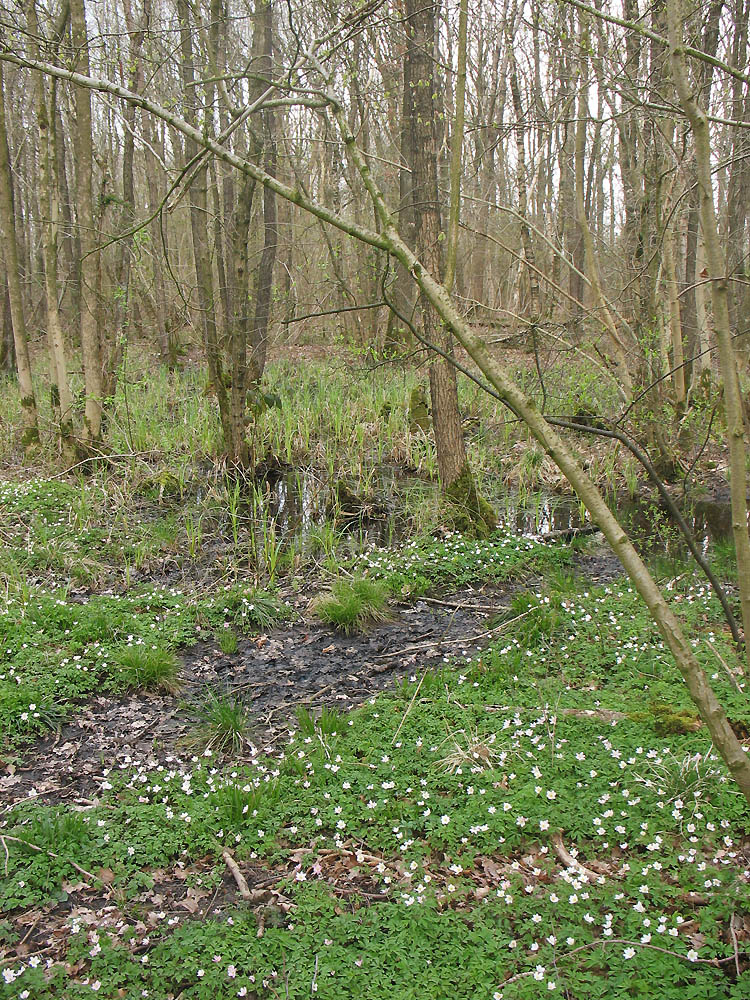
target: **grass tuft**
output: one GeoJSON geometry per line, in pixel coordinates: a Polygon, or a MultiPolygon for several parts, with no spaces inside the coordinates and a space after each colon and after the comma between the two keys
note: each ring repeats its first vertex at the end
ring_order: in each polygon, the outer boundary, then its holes
{"type": "Polygon", "coordinates": [[[382,583],[361,578],[341,581],[333,585],[331,595],[318,597],[313,603],[312,609],[320,620],[333,626],[348,634],[361,630],[372,624],[386,621],[389,616],[387,605],[388,597],[387,587],[382,583]]]}
{"type": "Polygon", "coordinates": [[[115,662],[121,668],[121,677],[126,687],[151,691],[159,691],[173,693],[179,689],[178,662],[176,655],[172,651],[154,646],[136,645],[125,647],[116,654],[115,662]]]}
{"type": "Polygon", "coordinates": [[[208,750],[226,755],[239,755],[250,743],[248,710],[242,700],[229,693],[217,694],[209,690],[204,703],[193,710],[197,721],[192,733],[186,738],[186,744],[194,749],[204,751],[208,750]]]}
{"type": "Polygon", "coordinates": [[[239,644],[236,634],[231,629],[226,629],[216,633],[216,640],[222,652],[226,655],[231,655],[237,652],[239,644]]]}

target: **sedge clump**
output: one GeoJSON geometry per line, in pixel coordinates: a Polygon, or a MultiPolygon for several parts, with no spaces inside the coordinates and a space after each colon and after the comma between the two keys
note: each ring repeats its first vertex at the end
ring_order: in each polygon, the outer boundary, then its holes
{"type": "Polygon", "coordinates": [[[361,578],[341,581],[334,584],[329,595],[322,596],[313,601],[312,610],[321,621],[332,625],[347,634],[362,630],[368,626],[387,620],[389,616],[388,607],[388,589],[384,583],[361,578]]]}

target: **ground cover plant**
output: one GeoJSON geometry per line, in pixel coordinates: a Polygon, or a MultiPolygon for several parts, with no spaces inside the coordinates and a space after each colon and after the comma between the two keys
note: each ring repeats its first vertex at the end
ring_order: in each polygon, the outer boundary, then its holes
{"type": "MultiPolygon", "coordinates": [[[[171,745],[141,744],[139,753],[103,758],[93,769],[95,790],[70,799],[27,782],[25,799],[0,813],[0,996],[30,998],[90,996],[209,997],[542,997],[750,997],[747,815],[650,620],[627,583],[596,587],[580,579],[580,548],[503,529],[482,542],[448,530],[436,501],[432,432],[410,424],[409,406],[419,372],[392,370],[365,382],[337,363],[272,366],[267,389],[279,401],[258,410],[250,427],[259,473],[252,478],[211,462],[219,435],[214,407],[193,370],[159,375],[155,393],[133,366],[111,412],[115,458],[61,476],[0,485],[0,721],[3,788],[19,783],[39,737],[53,750],[65,724],[100,697],[168,698],[187,723],[171,745]],[[272,648],[291,612],[305,616],[311,598],[332,592],[321,617],[365,653],[373,618],[411,616],[418,606],[487,607],[479,644],[407,643],[405,680],[347,714],[336,701],[303,703],[271,725],[253,712],[252,677],[184,695],[179,655],[197,641],[228,666],[247,648],[272,648]],[[396,531],[369,534],[372,513],[396,531]],[[356,518],[340,498],[346,494],[362,506],[356,518]],[[424,646],[440,649],[427,669],[424,646]]],[[[521,484],[535,524],[550,526],[550,464],[479,390],[463,387],[469,450],[485,485],[521,484]]],[[[669,556],[670,598],[688,623],[696,650],[741,739],[750,731],[745,686],[716,601],[688,569],[669,556]]],[[[631,466],[593,449],[586,454],[597,480],[634,491],[631,466]]],[[[573,383],[557,371],[545,386],[562,411],[574,404],[573,383]]],[[[310,615],[294,633],[301,645],[326,628],[310,615]]],[[[586,390],[589,408],[608,405],[594,382],[586,390]]],[[[520,500],[506,495],[505,524],[513,524],[520,500]]],[[[731,561],[722,549],[713,561],[726,577],[731,561]]],[[[378,669],[400,650],[373,657],[378,669]]]]}
{"type": "Polygon", "coordinates": [[[80,701],[96,691],[115,692],[129,688],[163,687],[168,690],[177,688],[178,667],[174,651],[213,634],[216,628],[227,626],[242,632],[261,630],[282,619],[286,611],[282,601],[242,584],[207,595],[173,589],[147,588],[127,595],[94,595],[84,601],[70,599],[63,590],[51,591],[35,586],[7,590],[0,600],[0,624],[3,640],[3,665],[0,671],[0,738],[5,749],[32,738],[57,724],[80,701]]]}
{"type": "MultiPolygon", "coordinates": [[[[303,712],[275,748],[257,752],[249,765],[225,764],[211,753],[173,765],[123,761],[106,769],[99,801],[74,815],[29,801],[3,820],[8,869],[0,906],[10,914],[50,906],[61,892],[74,894],[78,904],[61,925],[62,950],[4,966],[4,996],[148,995],[153,997],[322,996],[657,997],[745,997],[750,993],[747,966],[748,865],[744,837],[748,811],[694,717],[682,683],[636,597],[625,583],[575,592],[565,578],[562,591],[539,589],[517,597],[507,615],[524,617],[480,654],[421,675],[345,717],[332,712],[318,722],[303,712]],[[233,895],[225,855],[274,891],[233,895]],[[183,872],[187,907],[165,902],[166,873],[183,872]],[[111,901],[106,916],[91,908],[103,890],[111,901]],[[684,723],[665,732],[663,706],[684,723]],[[191,917],[190,900],[207,900],[199,921],[191,917]]],[[[675,584],[674,596],[694,630],[696,648],[739,731],[750,724],[742,682],[728,675],[722,664],[735,664],[715,601],[700,583],[687,576],[675,584]]]]}

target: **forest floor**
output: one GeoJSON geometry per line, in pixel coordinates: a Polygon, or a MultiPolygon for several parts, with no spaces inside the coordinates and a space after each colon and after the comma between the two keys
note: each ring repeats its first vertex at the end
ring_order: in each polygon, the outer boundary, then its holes
{"type": "MultiPolygon", "coordinates": [[[[505,497],[498,534],[480,543],[436,525],[430,437],[407,426],[412,374],[354,386],[318,375],[311,360],[283,401],[258,418],[258,454],[275,460],[259,480],[241,481],[204,460],[215,432],[206,396],[187,394],[182,412],[171,409],[183,388],[130,385],[128,405],[112,418],[113,453],[143,453],[68,477],[23,479],[8,454],[0,498],[0,730],[0,998],[150,997],[162,1000],[247,997],[415,998],[750,998],[750,846],[747,803],[734,789],[649,618],[598,535],[567,538],[584,521],[573,500],[555,500],[543,462],[509,429],[503,468],[523,453],[521,496],[505,497]],[[363,501],[355,516],[330,502],[340,479],[363,501]],[[342,616],[356,596],[359,621],[342,616]],[[290,420],[292,396],[305,415],[290,420]]],[[[737,656],[716,599],[674,550],[672,528],[652,509],[648,525],[656,567],[740,738],[750,735],[750,712],[737,656]]],[[[487,492],[497,478],[497,416],[465,398],[472,454],[487,492]]],[[[602,453],[587,456],[616,492],[627,493],[632,473],[602,453]]],[[[710,558],[736,601],[727,546],[713,544],[710,558]]]]}

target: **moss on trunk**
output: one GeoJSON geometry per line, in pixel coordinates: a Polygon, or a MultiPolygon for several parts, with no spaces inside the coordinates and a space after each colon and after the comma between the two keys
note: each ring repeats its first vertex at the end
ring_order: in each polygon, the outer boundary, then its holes
{"type": "Polygon", "coordinates": [[[497,518],[493,509],[478,491],[470,467],[466,465],[460,475],[444,490],[444,494],[449,503],[449,514],[452,525],[456,530],[481,538],[487,538],[497,526],[497,518]]]}

